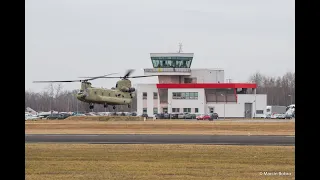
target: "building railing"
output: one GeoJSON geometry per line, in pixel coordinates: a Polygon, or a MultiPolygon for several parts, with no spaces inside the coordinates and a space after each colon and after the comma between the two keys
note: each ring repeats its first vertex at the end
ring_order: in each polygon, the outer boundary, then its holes
{"type": "Polygon", "coordinates": [[[144,72],[152,72],[150,73],[155,72],[188,72],[186,73],[191,72],[191,69],[189,68],[147,68],[149,69],[144,69],[144,72]]]}

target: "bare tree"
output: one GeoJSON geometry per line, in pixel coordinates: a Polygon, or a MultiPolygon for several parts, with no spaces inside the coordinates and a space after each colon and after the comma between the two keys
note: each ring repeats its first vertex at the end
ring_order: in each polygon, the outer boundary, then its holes
{"type": "Polygon", "coordinates": [[[250,81],[255,83],[258,85],[257,89],[257,93],[263,94],[267,94],[267,104],[270,105],[284,105],[286,106],[290,104],[295,102],[295,73],[288,72],[284,75],[281,77],[268,77],[257,72],[257,73],[253,74],[249,79],[250,81]]]}

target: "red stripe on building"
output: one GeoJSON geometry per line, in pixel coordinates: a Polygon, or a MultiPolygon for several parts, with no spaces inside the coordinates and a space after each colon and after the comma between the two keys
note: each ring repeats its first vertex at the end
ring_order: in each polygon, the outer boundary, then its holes
{"type": "Polygon", "coordinates": [[[176,88],[197,88],[210,89],[219,88],[223,89],[228,88],[257,88],[257,85],[254,83],[197,83],[195,84],[157,84],[157,88],[161,89],[176,88]]]}

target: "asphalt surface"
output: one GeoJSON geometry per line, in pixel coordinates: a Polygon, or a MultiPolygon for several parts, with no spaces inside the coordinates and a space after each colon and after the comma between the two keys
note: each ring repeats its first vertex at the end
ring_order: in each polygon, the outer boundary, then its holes
{"type": "Polygon", "coordinates": [[[28,143],[78,143],[101,144],[205,144],[228,145],[277,145],[282,146],[295,145],[295,136],[259,136],[237,135],[174,135],[138,134],[137,135],[131,134],[106,134],[102,135],[90,134],[77,134],[79,135],[71,134],[25,134],[25,142],[28,143]]]}

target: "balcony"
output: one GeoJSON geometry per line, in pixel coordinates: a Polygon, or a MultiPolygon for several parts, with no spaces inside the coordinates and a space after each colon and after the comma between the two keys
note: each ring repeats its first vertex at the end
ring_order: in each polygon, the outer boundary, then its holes
{"type": "Polygon", "coordinates": [[[144,74],[147,75],[187,75],[185,76],[191,75],[191,69],[189,68],[146,68],[148,69],[144,69],[144,74]]]}

